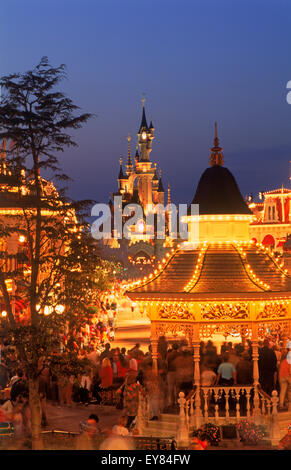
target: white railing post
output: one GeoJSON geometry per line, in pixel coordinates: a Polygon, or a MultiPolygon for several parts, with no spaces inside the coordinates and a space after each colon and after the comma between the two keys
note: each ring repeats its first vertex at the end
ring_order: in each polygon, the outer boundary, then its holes
{"type": "Polygon", "coordinates": [[[194,348],[194,384],[196,393],[195,394],[195,428],[199,428],[201,424],[202,413],[201,409],[200,384],[200,343],[198,340],[194,340],[193,344],[194,348]]]}
{"type": "Polygon", "coordinates": [[[190,398],[190,427],[194,427],[195,416],[194,403],[194,397],[193,394],[190,398]]]}
{"type": "Polygon", "coordinates": [[[180,408],[179,419],[178,429],[177,434],[177,441],[178,447],[188,447],[189,443],[189,429],[187,426],[186,417],[185,412],[187,412],[187,403],[185,399],[185,396],[183,392],[180,392],[179,395],[178,403],[180,408]]]}
{"type": "Polygon", "coordinates": [[[250,397],[251,393],[250,389],[246,389],[246,392],[245,393],[247,402],[246,405],[246,415],[248,419],[250,416],[250,397]]]}
{"type": "Polygon", "coordinates": [[[278,404],[279,400],[277,391],[273,389],[271,401],[272,401],[272,407],[271,426],[271,430],[270,434],[272,442],[272,444],[276,444],[279,442],[280,438],[280,429],[278,421],[278,404]]]}

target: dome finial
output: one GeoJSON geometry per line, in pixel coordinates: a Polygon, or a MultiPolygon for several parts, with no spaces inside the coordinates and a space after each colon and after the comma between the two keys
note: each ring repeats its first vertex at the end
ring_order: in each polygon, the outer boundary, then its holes
{"type": "Polygon", "coordinates": [[[224,159],[222,151],[224,149],[220,147],[220,144],[217,129],[217,123],[215,120],[215,128],[214,145],[211,149],[210,158],[210,166],[218,165],[223,166],[224,162],[224,159]]]}

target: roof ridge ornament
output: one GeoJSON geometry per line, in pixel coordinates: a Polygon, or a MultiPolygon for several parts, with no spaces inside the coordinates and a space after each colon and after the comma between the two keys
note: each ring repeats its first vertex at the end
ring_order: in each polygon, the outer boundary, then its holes
{"type": "Polygon", "coordinates": [[[219,166],[223,166],[224,162],[224,157],[222,152],[224,148],[220,147],[220,142],[218,137],[217,126],[217,122],[215,122],[215,129],[214,142],[214,146],[209,150],[211,150],[210,157],[210,166],[219,165],[219,166]]]}

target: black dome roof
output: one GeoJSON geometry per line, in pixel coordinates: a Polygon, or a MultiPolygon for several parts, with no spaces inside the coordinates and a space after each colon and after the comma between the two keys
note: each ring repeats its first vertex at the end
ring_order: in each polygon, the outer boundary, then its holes
{"type": "MultiPolygon", "coordinates": [[[[227,168],[220,165],[213,165],[205,170],[201,177],[194,197],[191,204],[199,204],[199,214],[252,214],[241,194],[235,179],[232,174],[227,168]]],[[[190,213],[190,206],[187,212],[190,213]]]]}

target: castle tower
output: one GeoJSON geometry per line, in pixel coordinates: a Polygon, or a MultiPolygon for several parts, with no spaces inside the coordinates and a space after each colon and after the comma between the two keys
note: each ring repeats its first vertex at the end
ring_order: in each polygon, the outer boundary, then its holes
{"type": "Polygon", "coordinates": [[[118,188],[120,193],[123,194],[128,191],[127,190],[126,184],[127,182],[127,176],[124,175],[123,170],[123,163],[122,158],[121,156],[119,161],[120,163],[120,167],[118,179],[118,188]]]}
{"type": "Polygon", "coordinates": [[[141,124],[138,133],[138,143],[140,151],[140,157],[138,163],[136,160],[136,168],[137,184],[139,197],[144,209],[145,214],[149,213],[153,203],[152,184],[152,180],[154,176],[155,171],[149,158],[152,147],[152,141],[154,138],[154,128],[151,121],[149,128],[148,126],[145,111],[145,100],[143,97],[142,101],[143,107],[141,124]]]}

